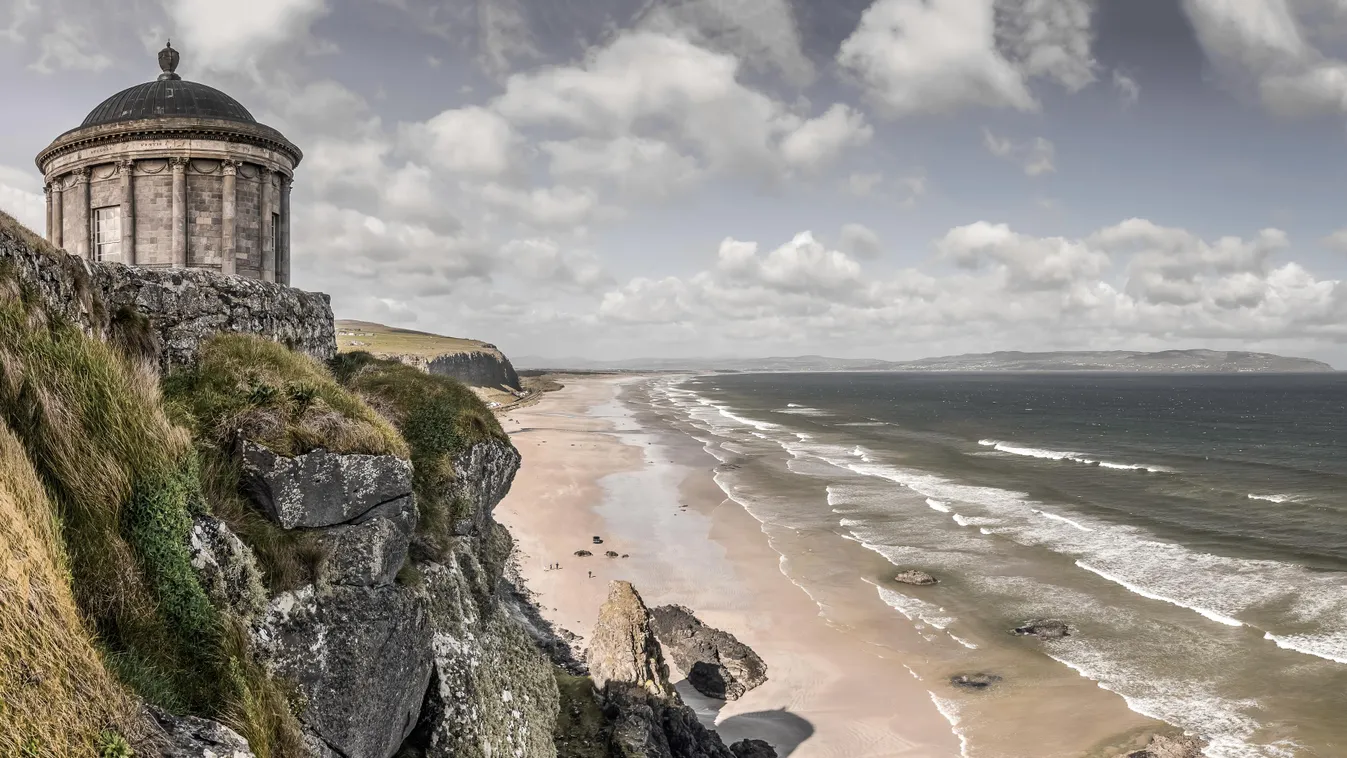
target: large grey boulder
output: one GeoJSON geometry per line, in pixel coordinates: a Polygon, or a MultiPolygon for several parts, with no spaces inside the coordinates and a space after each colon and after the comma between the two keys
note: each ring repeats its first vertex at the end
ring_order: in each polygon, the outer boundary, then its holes
{"type": "Polygon", "coordinates": [[[695,712],[676,698],[660,697],[635,684],[613,680],[608,682],[603,691],[604,714],[613,721],[610,742],[610,754],[627,758],[734,758],[717,733],[702,725],[695,712]]]}
{"type": "Polygon", "coordinates": [[[1184,735],[1175,735],[1157,734],[1152,735],[1146,747],[1126,754],[1126,758],[1202,758],[1205,743],[1195,737],[1184,735]]]}
{"type": "Polygon", "coordinates": [[[757,739],[743,739],[729,746],[735,758],[778,758],[778,754],[773,746],[765,741],[757,739]]]}
{"type": "Polygon", "coordinates": [[[190,716],[179,717],[151,708],[150,712],[162,731],[158,738],[160,754],[166,758],[256,758],[247,741],[235,731],[216,722],[190,716]]]}
{"type": "Polygon", "coordinates": [[[262,576],[251,550],[222,522],[210,516],[200,515],[194,517],[188,545],[192,564],[201,583],[213,605],[230,612],[246,624],[250,624],[265,611],[267,599],[262,576]]]}
{"type": "Polygon", "coordinates": [[[767,666],[752,649],[740,642],[732,634],[704,625],[686,606],[671,605],[654,608],[651,612],[654,633],[665,650],[687,677],[690,684],[701,694],[718,699],[735,700],[767,680],[767,666]]]}
{"type": "Polygon", "coordinates": [[[596,687],[602,689],[610,681],[630,683],[658,697],[676,698],[676,692],[669,680],[668,669],[651,625],[650,613],[639,594],[629,582],[614,581],[610,583],[608,598],[600,610],[599,618],[594,628],[588,651],[587,663],[596,687]]]}
{"type": "Polygon", "coordinates": [[[245,439],[241,444],[245,488],[256,503],[268,516],[285,528],[330,526],[350,522],[383,504],[412,493],[412,466],[409,461],[395,457],[354,454],[338,454],[319,449],[292,458],[275,454],[267,448],[245,439]]]}
{"type": "Polygon", "coordinates": [[[491,517],[492,510],[508,493],[521,460],[520,454],[508,441],[491,439],[471,446],[453,457],[453,464],[456,476],[448,494],[449,499],[463,504],[452,524],[452,532],[458,536],[481,536],[489,533],[494,523],[491,517]]]}
{"type": "Polygon", "coordinates": [[[323,582],[335,585],[380,586],[392,584],[406,559],[411,538],[417,524],[418,515],[413,496],[405,496],[375,507],[350,523],[317,530],[315,536],[327,554],[320,577],[323,582]]]}
{"type": "Polygon", "coordinates": [[[298,718],[324,742],[345,758],[390,758],[414,728],[431,673],[431,629],[425,594],[402,586],[366,587],[334,586],[320,592],[312,585],[276,596],[253,632],[255,650],[275,674],[297,684],[304,707],[298,718]]]}

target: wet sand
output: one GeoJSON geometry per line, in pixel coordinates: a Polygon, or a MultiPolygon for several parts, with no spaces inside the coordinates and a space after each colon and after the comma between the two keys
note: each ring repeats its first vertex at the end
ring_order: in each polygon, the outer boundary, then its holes
{"type": "MultiPolygon", "coordinates": [[[[726,743],[747,737],[767,739],[784,757],[960,756],[964,749],[946,714],[963,695],[951,689],[915,627],[879,601],[874,586],[859,580],[856,567],[875,560],[869,552],[837,535],[762,524],[725,495],[712,479],[716,462],[686,435],[663,426],[650,413],[635,412],[617,400],[618,392],[640,380],[630,377],[566,377],[565,388],[501,418],[524,460],[509,496],[495,510],[516,539],[522,573],[550,621],[581,636],[583,649],[612,578],[632,581],[649,606],[676,603],[691,607],[705,623],[727,630],[754,649],[768,665],[769,682],[727,705],[701,698],[683,682],[679,689],[708,723],[714,719],[726,743]],[[590,550],[593,557],[575,557],[577,550],[590,550]],[[808,577],[798,585],[790,577],[808,577]]],[[[976,708],[982,735],[997,735],[997,749],[972,751],[973,756],[1082,756],[1122,733],[1154,724],[1126,710],[1119,699],[1067,673],[1061,679],[1065,686],[1045,697],[1001,699],[994,709],[976,708]]]]}

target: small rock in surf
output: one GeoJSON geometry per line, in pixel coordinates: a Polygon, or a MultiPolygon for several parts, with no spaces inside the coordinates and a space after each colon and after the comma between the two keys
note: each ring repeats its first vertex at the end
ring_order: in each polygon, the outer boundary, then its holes
{"type": "Polygon", "coordinates": [[[1013,634],[1025,636],[1033,636],[1043,639],[1058,639],[1072,635],[1072,629],[1065,622],[1054,620],[1035,620],[1013,629],[1013,634]]]}
{"type": "Polygon", "coordinates": [[[927,586],[936,584],[938,580],[927,572],[916,570],[909,570],[899,573],[894,577],[894,581],[905,584],[920,586],[927,586]]]}
{"type": "Polygon", "coordinates": [[[972,674],[960,674],[950,677],[950,682],[953,686],[969,689],[980,690],[988,688],[993,684],[1001,681],[1002,677],[998,675],[985,673],[974,673],[972,674]]]}

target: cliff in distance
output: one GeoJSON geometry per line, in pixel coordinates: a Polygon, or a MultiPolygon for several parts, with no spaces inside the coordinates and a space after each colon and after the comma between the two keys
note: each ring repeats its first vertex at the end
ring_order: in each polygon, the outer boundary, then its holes
{"type": "Polygon", "coordinates": [[[343,319],[336,322],[338,349],[343,352],[365,351],[382,358],[393,359],[435,374],[454,378],[470,386],[486,388],[502,388],[517,392],[521,390],[519,378],[509,359],[494,345],[484,342],[392,327],[370,322],[343,319]]]}

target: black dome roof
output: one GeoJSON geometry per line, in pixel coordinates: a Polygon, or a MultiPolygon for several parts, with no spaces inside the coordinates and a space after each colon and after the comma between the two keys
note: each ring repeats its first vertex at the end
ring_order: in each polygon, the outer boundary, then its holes
{"type": "Polygon", "coordinates": [[[203,84],[172,78],[143,83],[124,90],[108,98],[91,112],[81,124],[81,128],[122,121],[164,117],[213,118],[253,124],[258,123],[247,109],[227,94],[203,84]]]}

